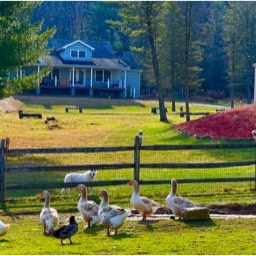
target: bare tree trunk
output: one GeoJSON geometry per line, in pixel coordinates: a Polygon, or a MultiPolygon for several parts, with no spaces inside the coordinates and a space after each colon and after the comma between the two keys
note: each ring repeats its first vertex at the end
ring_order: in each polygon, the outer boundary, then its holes
{"type": "Polygon", "coordinates": [[[164,101],[164,94],[163,89],[161,83],[161,79],[159,69],[157,54],[156,47],[156,43],[153,30],[152,23],[150,15],[150,13],[149,11],[147,18],[147,22],[148,36],[151,49],[152,65],[153,63],[154,72],[156,83],[157,88],[158,92],[159,109],[160,115],[160,121],[164,122],[168,122],[167,116],[166,115],[166,111],[164,101]]]}
{"type": "Polygon", "coordinates": [[[231,104],[231,108],[234,108],[234,91],[235,81],[234,77],[235,67],[233,63],[232,66],[232,75],[231,90],[231,98],[230,96],[231,104]]]}
{"type": "Polygon", "coordinates": [[[185,47],[185,96],[186,114],[186,120],[187,122],[190,121],[190,117],[189,98],[189,93],[188,74],[189,56],[189,55],[190,33],[191,35],[191,3],[187,2],[186,3],[186,10],[185,19],[186,25],[185,23],[186,29],[186,33],[185,38],[186,42],[185,47]]]}
{"type": "Polygon", "coordinates": [[[176,102],[175,93],[175,89],[173,85],[172,88],[172,99],[171,97],[172,103],[172,112],[175,112],[176,110],[176,102]]]}

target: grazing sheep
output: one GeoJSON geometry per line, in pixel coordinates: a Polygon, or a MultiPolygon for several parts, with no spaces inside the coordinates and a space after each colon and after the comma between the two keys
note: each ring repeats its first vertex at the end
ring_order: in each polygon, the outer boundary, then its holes
{"type": "MultiPolygon", "coordinates": [[[[70,173],[66,175],[64,179],[64,183],[72,183],[79,182],[77,183],[89,182],[95,180],[95,179],[97,172],[96,170],[90,170],[85,173],[70,173]]],[[[62,196],[68,188],[62,188],[61,192],[62,196]]],[[[93,187],[90,187],[90,194],[93,195],[93,187]]],[[[70,195],[72,188],[69,188],[69,190],[68,194],[70,195]]]]}

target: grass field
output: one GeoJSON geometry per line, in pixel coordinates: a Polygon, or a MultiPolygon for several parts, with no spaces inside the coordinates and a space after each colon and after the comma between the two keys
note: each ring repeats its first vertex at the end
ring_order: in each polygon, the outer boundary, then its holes
{"type": "MultiPolygon", "coordinates": [[[[10,148],[81,147],[95,147],[132,146],[135,138],[139,131],[143,129],[143,145],[166,144],[185,144],[238,143],[233,141],[215,141],[208,139],[199,139],[182,134],[170,127],[186,120],[179,116],[179,107],[185,103],[177,103],[177,112],[171,112],[171,103],[167,101],[166,104],[169,123],[159,122],[159,116],[151,113],[151,108],[157,106],[157,101],[100,99],[63,97],[16,96],[14,100],[19,109],[29,113],[39,113],[43,114],[43,119],[37,119],[29,118],[19,119],[16,111],[6,113],[0,111],[1,121],[0,130],[2,137],[10,137],[10,148]],[[58,127],[50,130],[44,122],[46,117],[55,117],[58,121],[58,127]],[[65,105],[77,105],[84,108],[81,115],[78,110],[71,110],[65,114],[65,105]]],[[[8,165],[25,164],[33,165],[80,164],[121,163],[133,163],[133,151],[117,153],[77,154],[43,155],[24,156],[8,158],[8,165]]],[[[209,162],[249,160],[254,158],[254,151],[238,150],[208,151],[197,150],[178,152],[157,152],[147,151],[141,153],[141,162],[153,163],[158,162],[209,162]]],[[[198,202],[213,203],[218,202],[220,197],[226,198],[223,202],[237,201],[241,199],[241,203],[249,203],[250,199],[236,197],[232,199],[232,195],[243,192],[251,194],[252,199],[254,196],[254,183],[241,183],[181,185],[178,193],[196,198],[198,202]],[[226,193],[231,195],[230,201],[225,197],[226,193]]],[[[231,168],[210,170],[162,169],[163,170],[154,169],[142,170],[140,179],[162,179],[211,178],[239,176],[254,176],[254,167],[231,168]]],[[[7,173],[7,184],[38,183],[48,181],[62,182],[66,173],[67,172],[38,173],[7,173]]],[[[141,192],[149,196],[155,196],[161,202],[170,191],[170,185],[156,185],[154,186],[141,186],[141,192]]],[[[134,170],[129,170],[106,171],[98,172],[97,180],[122,179],[132,179],[134,170]]],[[[114,200],[131,194],[130,188],[121,186],[108,188],[114,200]]],[[[206,111],[214,113],[217,108],[213,105],[191,104],[191,111],[206,111]]],[[[20,196],[31,196],[40,191],[26,191],[7,191],[7,197],[20,196]]],[[[50,191],[59,195],[59,189],[50,191]]],[[[191,116],[192,119],[199,116],[191,116]]]]}
{"type": "MultiPolygon", "coordinates": [[[[74,235],[72,239],[73,243],[71,246],[66,239],[66,245],[62,246],[59,241],[50,235],[43,235],[43,229],[37,216],[31,216],[8,217],[4,217],[4,220],[11,223],[11,231],[4,237],[0,238],[0,249],[2,255],[69,255],[73,254],[92,255],[165,255],[254,255],[256,248],[256,219],[236,219],[220,220],[214,219],[207,221],[182,222],[165,219],[152,219],[145,222],[134,220],[127,220],[116,236],[106,236],[106,231],[100,224],[88,230],[84,228],[84,221],[78,221],[79,229],[78,233],[74,235]]],[[[63,215],[64,224],[68,215],[63,215]]]]}
{"type": "MultiPolygon", "coordinates": [[[[42,228],[39,222],[38,215],[43,205],[43,199],[38,196],[39,190],[23,190],[21,191],[7,191],[8,199],[6,203],[1,205],[0,219],[11,223],[11,230],[8,235],[0,239],[0,254],[254,254],[256,249],[255,238],[255,231],[256,223],[254,219],[216,220],[201,222],[186,223],[168,220],[154,220],[144,223],[137,221],[127,221],[117,237],[109,237],[105,236],[106,231],[99,225],[95,228],[90,230],[83,230],[84,223],[79,222],[79,233],[74,236],[74,245],[61,246],[60,241],[48,236],[42,235],[42,228]]],[[[1,138],[10,137],[10,148],[86,147],[132,146],[138,131],[143,129],[143,145],[166,144],[192,144],[241,143],[241,141],[213,141],[209,139],[199,139],[182,134],[170,127],[186,120],[178,115],[179,107],[185,103],[177,103],[177,113],[171,113],[171,103],[167,102],[169,124],[159,122],[159,116],[151,113],[151,108],[158,106],[156,101],[119,100],[61,97],[38,97],[16,96],[15,100],[17,107],[25,112],[42,114],[44,119],[19,119],[16,111],[7,112],[0,112],[1,123],[0,130],[1,138]],[[45,118],[53,115],[58,121],[58,127],[49,130],[44,122],[45,118]],[[75,110],[65,113],[65,105],[78,105],[84,108],[82,114],[75,110]]],[[[255,203],[255,196],[254,183],[183,184],[179,186],[178,193],[187,197],[196,203],[205,205],[238,203],[247,204],[255,203]]],[[[165,161],[169,158],[178,162],[205,162],[250,159],[254,157],[254,152],[239,150],[235,152],[208,152],[196,151],[173,155],[166,152],[161,154],[154,152],[143,152],[143,161],[165,161]]],[[[53,164],[92,163],[102,163],[106,161],[121,163],[129,161],[133,158],[132,153],[123,153],[118,156],[113,154],[46,156],[15,157],[7,164],[30,163],[37,165],[48,163],[53,164]]],[[[178,179],[187,178],[214,177],[250,176],[254,176],[254,167],[242,167],[223,170],[164,170],[143,170],[141,175],[142,179],[170,179],[174,177],[178,179]]],[[[79,216],[76,206],[79,195],[77,191],[70,196],[60,196],[60,189],[51,189],[52,199],[52,205],[60,212],[63,223],[72,214],[79,216]]],[[[12,184],[49,180],[62,182],[65,173],[35,173],[7,174],[7,183],[12,184]]],[[[129,208],[129,199],[132,192],[131,187],[125,186],[106,187],[110,194],[110,203],[124,207],[129,208]]],[[[140,188],[141,194],[148,196],[157,201],[165,206],[165,198],[170,191],[170,185],[145,185],[140,188]]],[[[128,179],[133,177],[133,170],[98,171],[97,180],[120,179],[128,179]]],[[[191,111],[215,112],[216,107],[211,105],[191,104],[191,111]]],[[[99,203],[99,198],[97,194],[100,188],[95,187],[95,196],[88,197],[99,203]]],[[[192,115],[192,119],[200,117],[192,115]]]]}

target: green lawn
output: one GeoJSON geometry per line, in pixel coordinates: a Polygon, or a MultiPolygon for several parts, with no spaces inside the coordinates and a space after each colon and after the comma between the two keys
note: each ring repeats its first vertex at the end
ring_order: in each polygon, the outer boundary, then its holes
{"type": "MultiPolygon", "coordinates": [[[[146,222],[127,220],[117,236],[106,237],[106,231],[99,225],[89,230],[83,230],[84,223],[79,220],[79,232],[73,237],[74,245],[61,246],[59,240],[42,234],[43,229],[39,221],[39,214],[43,205],[43,200],[38,194],[41,190],[17,190],[7,191],[7,202],[1,205],[0,219],[11,224],[11,231],[4,237],[0,237],[0,254],[123,254],[254,254],[256,249],[255,235],[256,223],[254,219],[243,219],[213,220],[202,222],[184,222],[169,220],[150,220],[146,222]]],[[[159,104],[155,101],[112,100],[100,99],[61,97],[31,97],[19,96],[20,108],[25,112],[42,113],[44,119],[18,119],[17,112],[4,113],[0,112],[1,123],[0,130],[1,138],[10,137],[10,148],[85,147],[131,146],[139,130],[143,130],[143,145],[166,144],[191,144],[244,143],[240,141],[215,141],[208,139],[199,139],[181,134],[170,127],[174,125],[186,121],[176,113],[171,113],[171,103],[167,101],[169,123],[159,122],[159,116],[151,113],[151,108],[159,104]],[[49,131],[44,121],[47,116],[55,116],[59,126],[49,131]],[[79,114],[77,109],[65,114],[65,105],[78,105],[83,107],[83,113],[79,114]]],[[[196,203],[204,205],[237,203],[250,204],[255,203],[254,182],[231,182],[229,183],[210,183],[180,184],[178,190],[179,194],[187,197],[196,203]]],[[[133,152],[123,152],[117,155],[112,153],[83,154],[16,156],[8,157],[8,165],[27,164],[37,165],[78,164],[125,163],[133,161],[133,152]]],[[[141,162],[203,162],[238,161],[254,159],[254,152],[250,150],[237,149],[233,151],[204,151],[200,150],[179,152],[142,152],[141,162]]],[[[200,170],[174,169],[149,169],[141,171],[141,179],[171,179],[233,177],[242,177],[247,176],[254,177],[255,169],[251,167],[200,170]]],[[[49,189],[52,196],[51,205],[59,211],[63,224],[71,214],[80,216],[76,207],[80,194],[75,190],[71,196],[66,195],[60,196],[60,189],[49,189]]],[[[62,182],[66,171],[47,173],[7,173],[7,184],[15,184],[53,182],[62,182]]],[[[129,199],[133,189],[126,185],[105,187],[110,196],[110,203],[127,208],[130,207],[129,199]]],[[[165,206],[165,199],[171,189],[171,185],[141,185],[140,194],[151,198],[165,206]]],[[[126,179],[132,179],[134,170],[122,170],[98,171],[97,180],[126,179]]],[[[191,111],[215,112],[216,107],[204,105],[191,104],[191,111]]],[[[98,193],[101,187],[96,187],[94,196],[88,198],[99,203],[98,193]]],[[[177,110],[185,103],[177,103],[177,110]]],[[[193,115],[192,119],[200,117],[193,115]]]]}
{"type": "MultiPolygon", "coordinates": [[[[158,101],[98,99],[87,98],[28,96],[16,96],[15,98],[20,104],[19,109],[31,113],[42,113],[44,119],[37,119],[29,118],[19,119],[17,112],[4,113],[0,112],[1,122],[0,131],[2,138],[10,137],[10,148],[83,147],[133,146],[135,136],[138,134],[139,130],[143,130],[143,145],[166,144],[190,144],[241,143],[243,141],[214,141],[210,139],[200,139],[181,134],[170,126],[186,121],[178,113],[179,107],[185,104],[181,102],[176,104],[176,112],[171,112],[171,102],[167,101],[166,106],[168,110],[167,115],[170,123],[159,122],[159,116],[151,113],[151,108],[158,105],[158,101]],[[54,116],[58,121],[58,127],[50,130],[44,122],[46,117],[54,116]],[[83,107],[82,115],[76,110],[71,110],[66,114],[65,105],[77,105],[83,107]]],[[[253,150],[237,149],[233,150],[216,150],[164,151],[141,151],[141,163],[153,163],[170,162],[177,163],[188,162],[193,163],[253,160],[255,156],[253,150]]],[[[133,151],[128,152],[85,154],[31,155],[27,155],[8,157],[7,166],[24,165],[56,165],[120,163],[133,163],[133,151]]],[[[233,200],[248,204],[254,196],[254,183],[219,183],[209,184],[205,183],[187,184],[180,184],[178,193],[192,197],[201,203],[215,203],[219,201],[219,197],[224,197],[226,204],[233,200]],[[251,195],[248,199],[233,197],[232,194],[247,193],[251,195]]],[[[213,169],[142,169],[140,177],[145,180],[165,179],[169,180],[173,178],[179,179],[231,177],[254,177],[255,170],[254,166],[244,167],[213,169]]],[[[62,172],[6,173],[7,184],[22,184],[27,183],[31,184],[49,182],[62,182],[66,173],[62,172]]],[[[97,180],[133,179],[133,169],[98,171],[97,180]]],[[[141,186],[141,193],[148,196],[153,196],[162,203],[170,190],[170,185],[156,185],[152,186],[141,186]]],[[[131,190],[128,186],[107,187],[114,201],[123,198],[130,194],[131,190]]],[[[32,196],[41,191],[27,190],[7,191],[8,198],[24,196],[32,196]]],[[[216,107],[212,105],[191,104],[191,111],[207,111],[215,114],[216,107]]],[[[50,190],[54,194],[59,194],[60,189],[50,190]]],[[[199,116],[191,116],[193,120],[199,116]]],[[[94,190],[99,192],[100,187],[94,190]]]]}
{"type": "MultiPolygon", "coordinates": [[[[138,220],[126,220],[125,224],[120,229],[117,235],[106,236],[106,231],[100,224],[88,230],[83,228],[85,224],[82,220],[78,221],[79,229],[78,233],[73,236],[72,240],[74,244],[70,245],[68,240],[66,240],[66,245],[62,246],[59,241],[50,235],[44,235],[38,216],[24,216],[3,217],[4,220],[11,223],[11,228],[8,234],[0,239],[1,254],[6,255],[18,255],[22,254],[45,255],[49,254],[54,255],[86,254],[89,255],[136,255],[140,254],[163,255],[197,255],[201,254],[206,255],[251,255],[255,253],[256,247],[256,219],[235,219],[221,220],[213,219],[206,221],[181,222],[176,220],[162,219],[152,219],[145,222],[138,220]]],[[[68,215],[61,215],[64,224],[68,215]]]]}

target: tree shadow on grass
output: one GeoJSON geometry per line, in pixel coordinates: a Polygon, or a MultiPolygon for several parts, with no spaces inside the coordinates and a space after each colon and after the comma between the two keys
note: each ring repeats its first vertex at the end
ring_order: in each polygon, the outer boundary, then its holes
{"type": "Polygon", "coordinates": [[[82,228],[84,229],[83,232],[84,233],[88,235],[94,236],[98,235],[98,233],[102,231],[103,229],[104,231],[104,227],[99,225],[100,226],[95,226],[88,228],[82,228]]]}
{"type": "Polygon", "coordinates": [[[197,220],[185,221],[183,222],[191,227],[207,227],[216,226],[216,223],[211,219],[207,220],[197,220]]]}
{"type": "Polygon", "coordinates": [[[117,233],[116,235],[114,234],[109,235],[108,237],[112,238],[114,240],[118,240],[128,238],[133,238],[136,236],[133,234],[123,232],[121,233],[117,233]]]}
{"type": "Polygon", "coordinates": [[[11,213],[10,212],[10,211],[5,202],[3,204],[2,202],[0,208],[2,209],[5,214],[11,213]]]}
{"type": "Polygon", "coordinates": [[[152,224],[159,222],[159,220],[142,220],[137,223],[140,224],[141,226],[141,224],[145,225],[147,230],[149,231],[153,231],[154,228],[153,228],[152,224]]]}
{"type": "Polygon", "coordinates": [[[9,240],[5,239],[0,239],[0,243],[9,242],[11,242],[9,240]]]}

